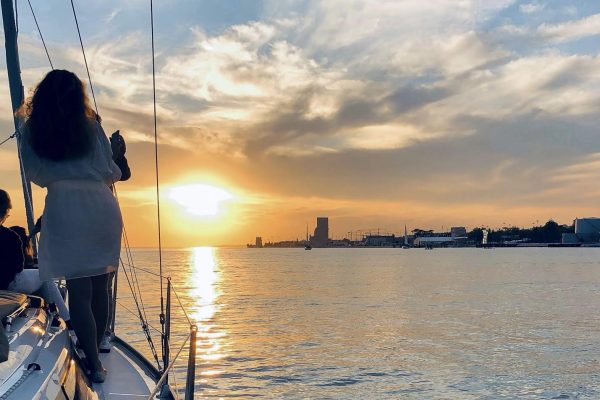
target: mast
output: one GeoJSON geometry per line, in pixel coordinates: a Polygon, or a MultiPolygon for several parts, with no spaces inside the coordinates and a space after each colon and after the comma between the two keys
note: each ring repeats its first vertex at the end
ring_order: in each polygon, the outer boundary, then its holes
{"type": "MultiPolygon", "coordinates": [[[[17,39],[17,33],[12,0],[0,0],[4,30],[7,68],[9,83],[15,130],[17,133],[22,122],[21,118],[16,116],[16,112],[23,103],[24,97],[24,90],[21,77],[17,39]]],[[[31,184],[25,175],[20,150],[20,145],[22,139],[18,133],[16,137],[17,143],[17,148],[25,206],[28,228],[31,233],[35,224],[33,214],[33,208],[31,192],[31,184]]],[[[36,240],[32,241],[34,256],[37,256],[37,249],[36,240]]]]}
{"type": "Polygon", "coordinates": [[[405,224],[404,231],[405,231],[404,234],[404,245],[408,245],[407,229],[405,224]]]}

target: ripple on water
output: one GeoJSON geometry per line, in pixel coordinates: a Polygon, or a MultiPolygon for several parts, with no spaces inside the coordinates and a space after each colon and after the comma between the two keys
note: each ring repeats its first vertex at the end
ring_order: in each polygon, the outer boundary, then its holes
{"type": "Polygon", "coordinates": [[[259,366],[255,367],[245,368],[244,371],[251,372],[266,372],[270,371],[287,370],[289,369],[289,366],[277,365],[266,365],[262,366],[259,366]]]}
{"type": "Polygon", "coordinates": [[[304,381],[301,378],[286,376],[262,375],[260,375],[253,378],[264,381],[268,381],[273,384],[279,384],[296,383],[304,381]]]}
{"type": "Polygon", "coordinates": [[[330,386],[347,386],[356,384],[362,382],[360,379],[350,378],[343,378],[341,379],[336,379],[320,384],[315,385],[317,386],[321,386],[325,387],[330,386]]]}

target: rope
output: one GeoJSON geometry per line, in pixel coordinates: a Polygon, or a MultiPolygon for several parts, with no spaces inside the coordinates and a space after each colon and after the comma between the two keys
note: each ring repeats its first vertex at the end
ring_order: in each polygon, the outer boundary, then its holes
{"type": "MultiPolygon", "coordinates": [[[[156,362],[159,369],[161,369],[161,367],[153,340],[148,329],[149,326],[154,329],[148,322],[148,320],[139,284],[136,271],[132,269],[133,263],[133,259],[125,227],[123,225],[123,239],[127,261],[129,262],[125,263],[120,256],[120,262],[135,303],[138,313],[137,317],[139,318],[143,332],[146,338],[151,352],[156,362]],[[125,267],[125,266],[130,267],[131,279],[125,267]]],[[[119,203],[118,193],[114,181],[112,187],[117,203],[119,203]]]]}
{"type": "Polygon", "coordinates": [[[52,70],[54,70],[54,68],[45,42],[39,25],[34,11],[31,3],[30,0],[27,0],[35,22],[38,31],[44,48],[49,62],[52,70]]]}
{"type": "Polygon", "coordinates": [[[173,362],[171,362],[157,383],[154,389],[148,398],[148,400],[152,400],[161,388],[163,383],[169,374],[170,370],[172,369],[175,364],[175,362],[178,358],[184,348],[191,337],[191,331],[186,337],[180,348],[179,348],[177,353],[173,359],[173,362]]]}
{"type": "Polygon", "coordinates": [[[134,269],[137,270],[144,272],[157,277],[160,277],[160,274],[156,273],[144,268],[138,267],[132,265],[128,265],[129,267],[134,269]]]}
{"type": "MultiPolygon", "coordinates": [[[[133,257],[131,253],[131,248],[129,244],[127,233],[124,228],[124,239],[125,243],[126,255],[128,259],[131,278],[133,284],[129,287],[132,289],[132,294],[138,298],[140,302],[143,316],[144,323],[148,324],[147,323],[148,319],[142,295],[142,292],[139,285],[139,281],[138,277],[137,272],[133,267],[133,257]],[[137,294],[133,292],[137,289],[137,294]]],[[[154,353],[156,353],[155,348],[153,341],[150,345],[153,349],[154,353]]],[[[126,274],[126,270],[124,269],[124,270],[126,274]]],[[[154,356],[157,358],[157,355],[154,356]]]]}
{"type": "Polygon", "coordinates": [[[175,295],[176,298],[190,326],[196,325],[194,324],[193,324],[184,307],[176,290],[175,290],[172,285],[172,290],[175,295]]]}
{"type": "MultiPolygon", "coordinates": [[[[142,293],[139,286],[139,280],[137,276],[137,272],[131,269],[134,263],[133,258],[131,251],[131,247],[128,240],[128,237],[125,226],[123,226],[123,238],[127,260],[128,261],[127,266],[129,266],[132,277],[132,281],[134,281],[134,287],[136,287],[138,292],[138,296],[140,300],[142,310],[145,322],[148,320],[143,300],[142,293]]],[[[117,203],[119,203],[118,192],[117,194],[116,184],[112,184],[113,189],[117,203]]],[[[126,264],[121,260],[122,265],[125,266],[126,264]]]]}
{"type": "Polygon", "coordinates": [[[153,100],[154,141],[155,159],[156,190],[157,208],[158,239],[160,283],[161,323],[162,327],[162,332],[163,340],[165,337],[165,321],[163,289],[163,275],[162,254],[161,231],[160,204],[159,174],[158,153],[157,113],[156,110],[156,91],[155,68],[155,57],[154,34],[153,1],[150,0],[151,36],[152,66],[152,78],[153,100]]]}
{"type": "Polygon", "coordinates": [[[140,320],[142,329],[145,335],[151,351],[152,355],[156,362],[159,369],[161,369],[160,361],[159,361],[157,352],[150,334],[148,327],[149,326],[145,320],[140,309],[137,297],[135,293],[134,289],[126,269],[123,268],[127,281],[133,296],[134,296],[134,301],[136,305],[138,313],[138,317],[140,320]]]}
{"type": "Polygon", "coordinates": [[[173,379],[175,389],[174,392],[175,396],[175,400],[180,400],[178,383],[177,382],[177,375],[175,369],[171,370],[171,375],[173,379]]]}
{"type": "Polygon", "coordinates": [[[93,87],[90,73],[85,52],[81,34],[79,26],[73,0],[70,0],[71,5],[74,18],[78,34],[84,61],[90,87],[93,99],[95,110],[97,115],[99,115],[93,87]]]}
{"type": "MultiPolygon", "coordinates": [[[[139,316],[135,314],[135,312],[126,306],[121,302],[117,300],[117,302],[116,303],[125,310],[131,314],[135,317],[139,317],[139,316]]],[[[148,327],[152,329],[158,333],[159,335],[161,332],[161,331],[155,327],[148,323],[148,327]]]]}
{"type": "Polygon", "coordinates": [[[142,292],[139,285],[139,281],[137,271],[131,267],[133,267],[133,257],[131,253],[131,248],[129,244],[127,233],[124,228],[124,236],[126,252],[128,259],[129,264],[130,272],[132,276],[132,280],[137,290],[141,305],[144,318],[147,322],[148,319],[143,301],[142,292]]]}
{"type": "MultiPolygon", "coordinates": [[[[160,363],[156,349],[148,328],[149,324],[147,320],[145,309],[141,295],[141,291],[139,288],[139,284],[133,283],[132,284],[134,273],[137,281],[137,275],[134,271],[130,271],[132,275],[131,280],[130,278],[122,258],[120,258],[121,265],[131,292],[138,312],[138,317],[140,321],[142,329],[146,338],[152,354],[156,362],[159,369],[161,369],[160,363]],[[135,289],[137,286],[137,292],[135,289]],[[141,310],[140,307],[140,302],[141,304],[141,310]]],[[[130,268],[133,262],[128,241],[126,235],[124,228],[124,237],[126,253],[130,268]]],[[[118,203],[118,199],[115,186],[113,183],[113,189],[118,203]]]]}
{"type": "Polygon", "coordinates": [[[11,135],[1,142],[0,141],[0,146],[1,146],[6,143],[10,140],[16,137],[17,133],[18,132],[15,132],[12,134],[11,135]]]}

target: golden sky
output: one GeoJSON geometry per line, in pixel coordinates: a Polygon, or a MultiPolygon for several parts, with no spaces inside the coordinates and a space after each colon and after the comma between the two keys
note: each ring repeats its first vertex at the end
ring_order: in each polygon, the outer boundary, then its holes
{"type": "MultiPolygon", "coordinates": [[[[591,2],[561,1],[344,1],[166,1],[156,8],[157,87],[162,227],[165,246],[225,245],[251,243],[256,235],[271,240],[304,238],[307,224],[312,231],[317,216],[330,216],[331,237],[342,237],[352,230],[402,232],[405,227],[441,230],[453,226],[527,226],[553,218],[560,223],[570,223],[576,217],[599,215],[600,119],[600,6],[591,2]]],[[[149,17],[146,2],[92,1],[78,11],[98,105],[107,134],[119,128],[127,141],[132,180],[118,184],[119,199],[132,246],[156,246],[156,211],[153,139],[149,17]]],[[[86,80],[70,9],[32,1],[55,67],[70,69],[86,80]]],[[[24,84],[29,91],[49,69],[33,19],[21,10],[19,43],[24,84]]],[[[0,146],[0,186],[13,194],[15,209],[9,223],[24,224],[15,143],[0,146]]],[[[7,137],[12,131],[5,63],[0,64],[0,124],[7,137]]],[[[42,211],[44,190],[35,190],[36,212],[42,211]]]]}

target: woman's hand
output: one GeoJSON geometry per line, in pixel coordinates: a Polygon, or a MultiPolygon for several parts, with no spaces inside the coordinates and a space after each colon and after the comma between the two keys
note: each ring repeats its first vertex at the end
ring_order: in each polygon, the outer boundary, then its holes
{"type": "Polygon", "coordinates": [[[126,144],[124,138],[120,135],[120,131],[118,130],[111,135],[110,140],[112,151],[113,156],[113,160],[119,159],[124,157],[126,150],[126,144]]]}

